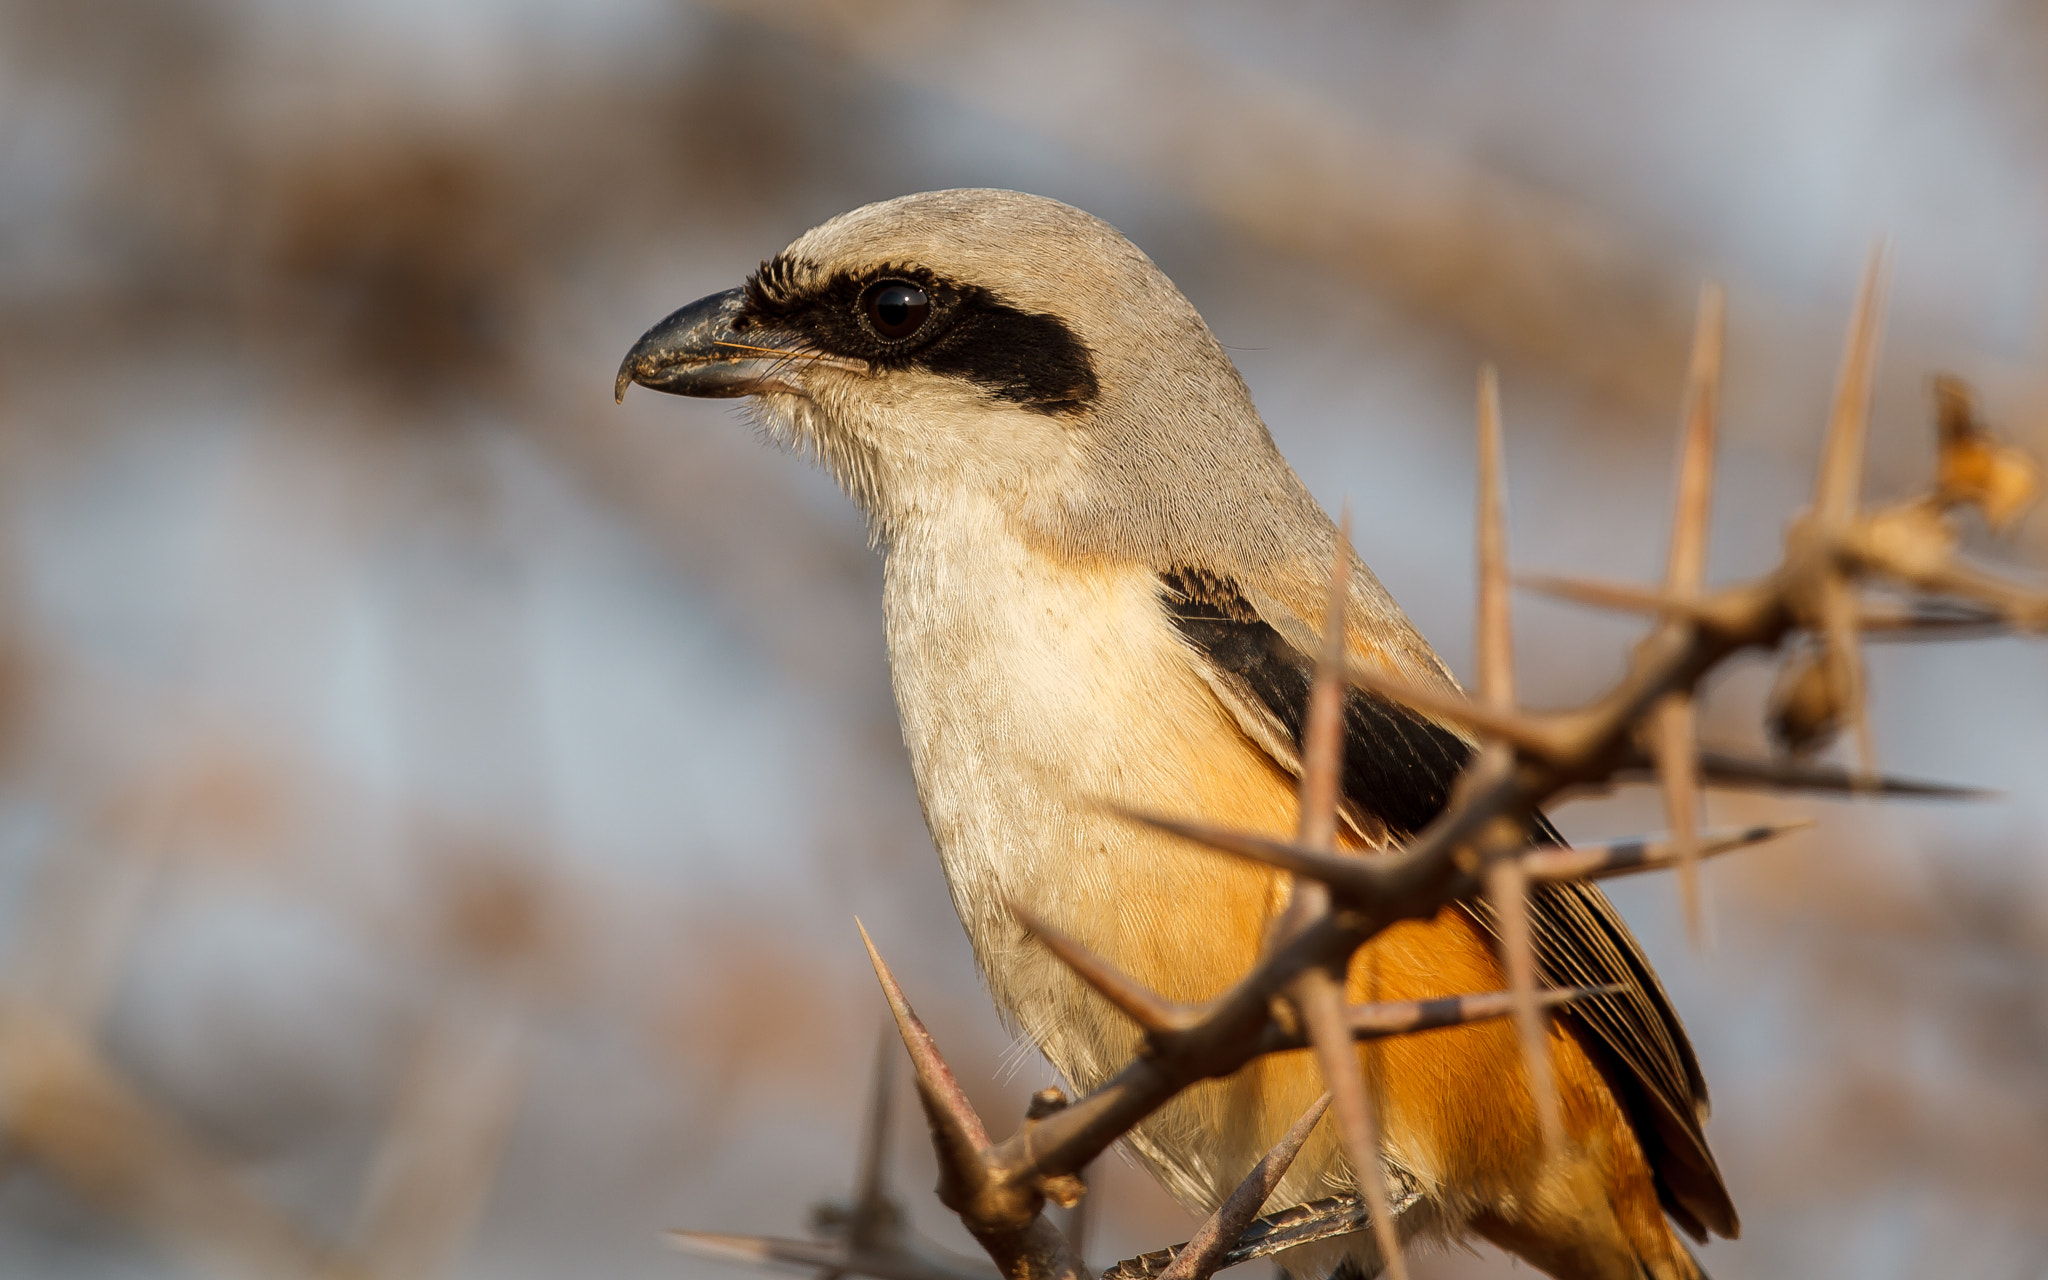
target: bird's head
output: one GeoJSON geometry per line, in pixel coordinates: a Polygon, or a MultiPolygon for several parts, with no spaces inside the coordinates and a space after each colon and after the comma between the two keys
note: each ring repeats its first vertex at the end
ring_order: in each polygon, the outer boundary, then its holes
{"type": "Polygon", "coordinates": [[[907,196],[853,210],[804,234],[737,288],[693,302],[653,326],[630,351],[618,371],[617,394],[633,383],[683,396],[751,397],[769,433],[818,455],[865,510],[881,538],[962,499],[985,501],[1046,535],[1100,549],[1169,540],[1193,494],[1212,504],[1274,499],[1271,485],[1299,489],[1275,452],[1238,373],[1195,309],[1149,259],[1106,222],[1056,201],[1009,191],[957,190],[907,196]]]}

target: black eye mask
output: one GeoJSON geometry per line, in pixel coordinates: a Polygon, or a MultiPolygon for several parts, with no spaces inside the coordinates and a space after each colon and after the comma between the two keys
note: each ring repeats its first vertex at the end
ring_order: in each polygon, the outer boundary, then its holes
{"type": "Polygon", "coordinates": [[[860,274],[837,273],[818,284],[797,283],[813,274],[791,260],[779,258],[763,264],[745,286],[751,320],[800,336],[823,353],[867,361],[879,369],[913,368],[970,381],[994,397],[1046,414],[1075,413],[1090,404],[1100,391],[1089,349],[1059,317],[1020,310],[989,290],[946,280],[920,267],[891,265],[860,274]]]}

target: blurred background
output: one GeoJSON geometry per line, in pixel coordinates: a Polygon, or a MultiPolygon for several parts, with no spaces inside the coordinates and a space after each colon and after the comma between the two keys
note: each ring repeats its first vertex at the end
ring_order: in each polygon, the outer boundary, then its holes
{"type": "MultiPolygon", "coordinates": [[[[1469,670],[1473,381],[1482,359],[1502,367],[1519,565],[1640,579],[1659,571],[1684,351],[1699,281],[1721,278],[1732,295],[1715,577],[1761,569],[1806,488],[1859,262],[1888,233],[1897,263],[1869,489],[1898,494],[1928,474],[1933,372],[1971,380],[1995,426],[2048,451],[2048,18],[2034,0],[1735,0],[1712,6],[1312,0],[702,0],[7,0],[0,33],[0,1275],[28,1277],[311,1276],[343,1251],[379,1280],[575,1275],[720,1280],[742,1272],[668,1251],[664,1227],[799,1234],[811,1202],[847,1192],[881,1006],[852,922],[862,916],[996,1128],[1049,1076],[983,998],[914,801],[887,688],[876,561],[847,502],[799,460],[763,450],[732,406],[609,391],[618,356],[654,318],[743,276],[811,224],[863,202],[925,188],[998,184],[1061,197],[1114,221],[1167,269],[1233,350],[1280,445],[1453,665],[1469,670]]],[[[1717,1095],[1711,1132],[1747,1229],[1704,1255],[1716,1277],[2048,1277],[2048,648],[1991,641],[1877,651],[1874,719],[1885,768],[2001,789],[1973,807],[1710,799],[1714,823],[1814,814],[1816,831],[1709,871],[1714,945],[1690,949],[1666,879],[1615,891],[1688,1018],[1717,1095]]],[[[1523,688],[1537,704],[1587,697],[1617,671],[1632,625],[1525,598],[1517,605],[1523,688]]],[[[1112,1158],[1096,1174],[1098,1263],[1186,1238],[1188,1219],[1112,1158]]],[[[1706,737],[1753,750],[1769,671],[1753,664],[1714,686],[1706,737]]],[[[967,1247],[932,1199],[920,1121],[899,1109],[898,1186],[931,1235],[967,1247]]],[[[1653,799],[1628,792],[1556,815],[1576,838],[1656,831],[1653,799]]],[[[2048,517],[1983,552],[2038,574],[2048,563],[2048,517]]],[[[1498,1254],[1425,1260],[1436,1278],[1506,1275],[1498,1254]]]]}

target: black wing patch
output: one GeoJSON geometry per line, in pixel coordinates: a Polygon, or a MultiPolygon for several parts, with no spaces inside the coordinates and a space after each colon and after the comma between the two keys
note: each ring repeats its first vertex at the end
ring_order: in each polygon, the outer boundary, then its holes
{"type": "MultiPolygon", "coordinates": [[[[1594,1051],[1602,1052],[1651,1162],[1665,1209],[1695,1238],[1704,1239],[1707,1229],[1732,1237],[1737,1217],[1701,1130],[1707,1099],[1705,1082],[1683,1028],[1636,942],[1599,888],[1586,883],[1538,885],[1531,895],[1531,927],[1541,981],[1551,985],[1619,985],[1620,994],[1574,1003],[1564,1015],[1592,1033],[1594,1051]]],[[[1454,781],[1472,756],[1472,746],[1454,732],[1385,698],[1355,688],[1347,692],[1342,787],[1348,817],[1363,830],[1402,838],[1421,831],[1444,810],[1454,781]]],[[[1298,754],[1314,664],[1267,623],[1226,577],[1185,567],[1161,573],[1167,609],[1178,630],[1230,686],[1254,701],[1298,754]]],[[[1472,902],[1465,908],[1488,933],[1498,937],[1497,921],[1487,902],[1472,902]]],[[[1553,826],[1539,814],[1532,839],[1562,844],[1553,826]]]]}
{"type": "MultiPolygon", "coordinates": [[[[1451,785],[1471,754],[1468,744],[1449,731],[1378,695],[1353,688],[1346,698],[1342,790],[1347,802],[1366,811],[1355,815],[1401,834],[1424,828],[1447,804],[1451,785]]],[[[1169,591],[1168,608],[1178,629],[1205,657],[1266,710],[1298,752],[1313,673],[1313,665],[1258,614],[1227,580],[1198,570],[1177,569],[1160,575],[1169,591]]]]}

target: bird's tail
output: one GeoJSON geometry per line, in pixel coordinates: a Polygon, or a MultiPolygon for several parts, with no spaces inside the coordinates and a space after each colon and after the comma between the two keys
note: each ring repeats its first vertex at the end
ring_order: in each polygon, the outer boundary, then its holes
{"type": "MultiPolygon", "coordinates": [[[[1710,1280],[1692,1252],[1682,1241],[1678,1241],[1674,1232],[1674,1253],[1684,1269],[1680,1273],[1680,1280],[1710,1280]]],[[[1652,1274],[1645,1271],[1646,1280],[1657,1280],[1652,1274]]]]}

